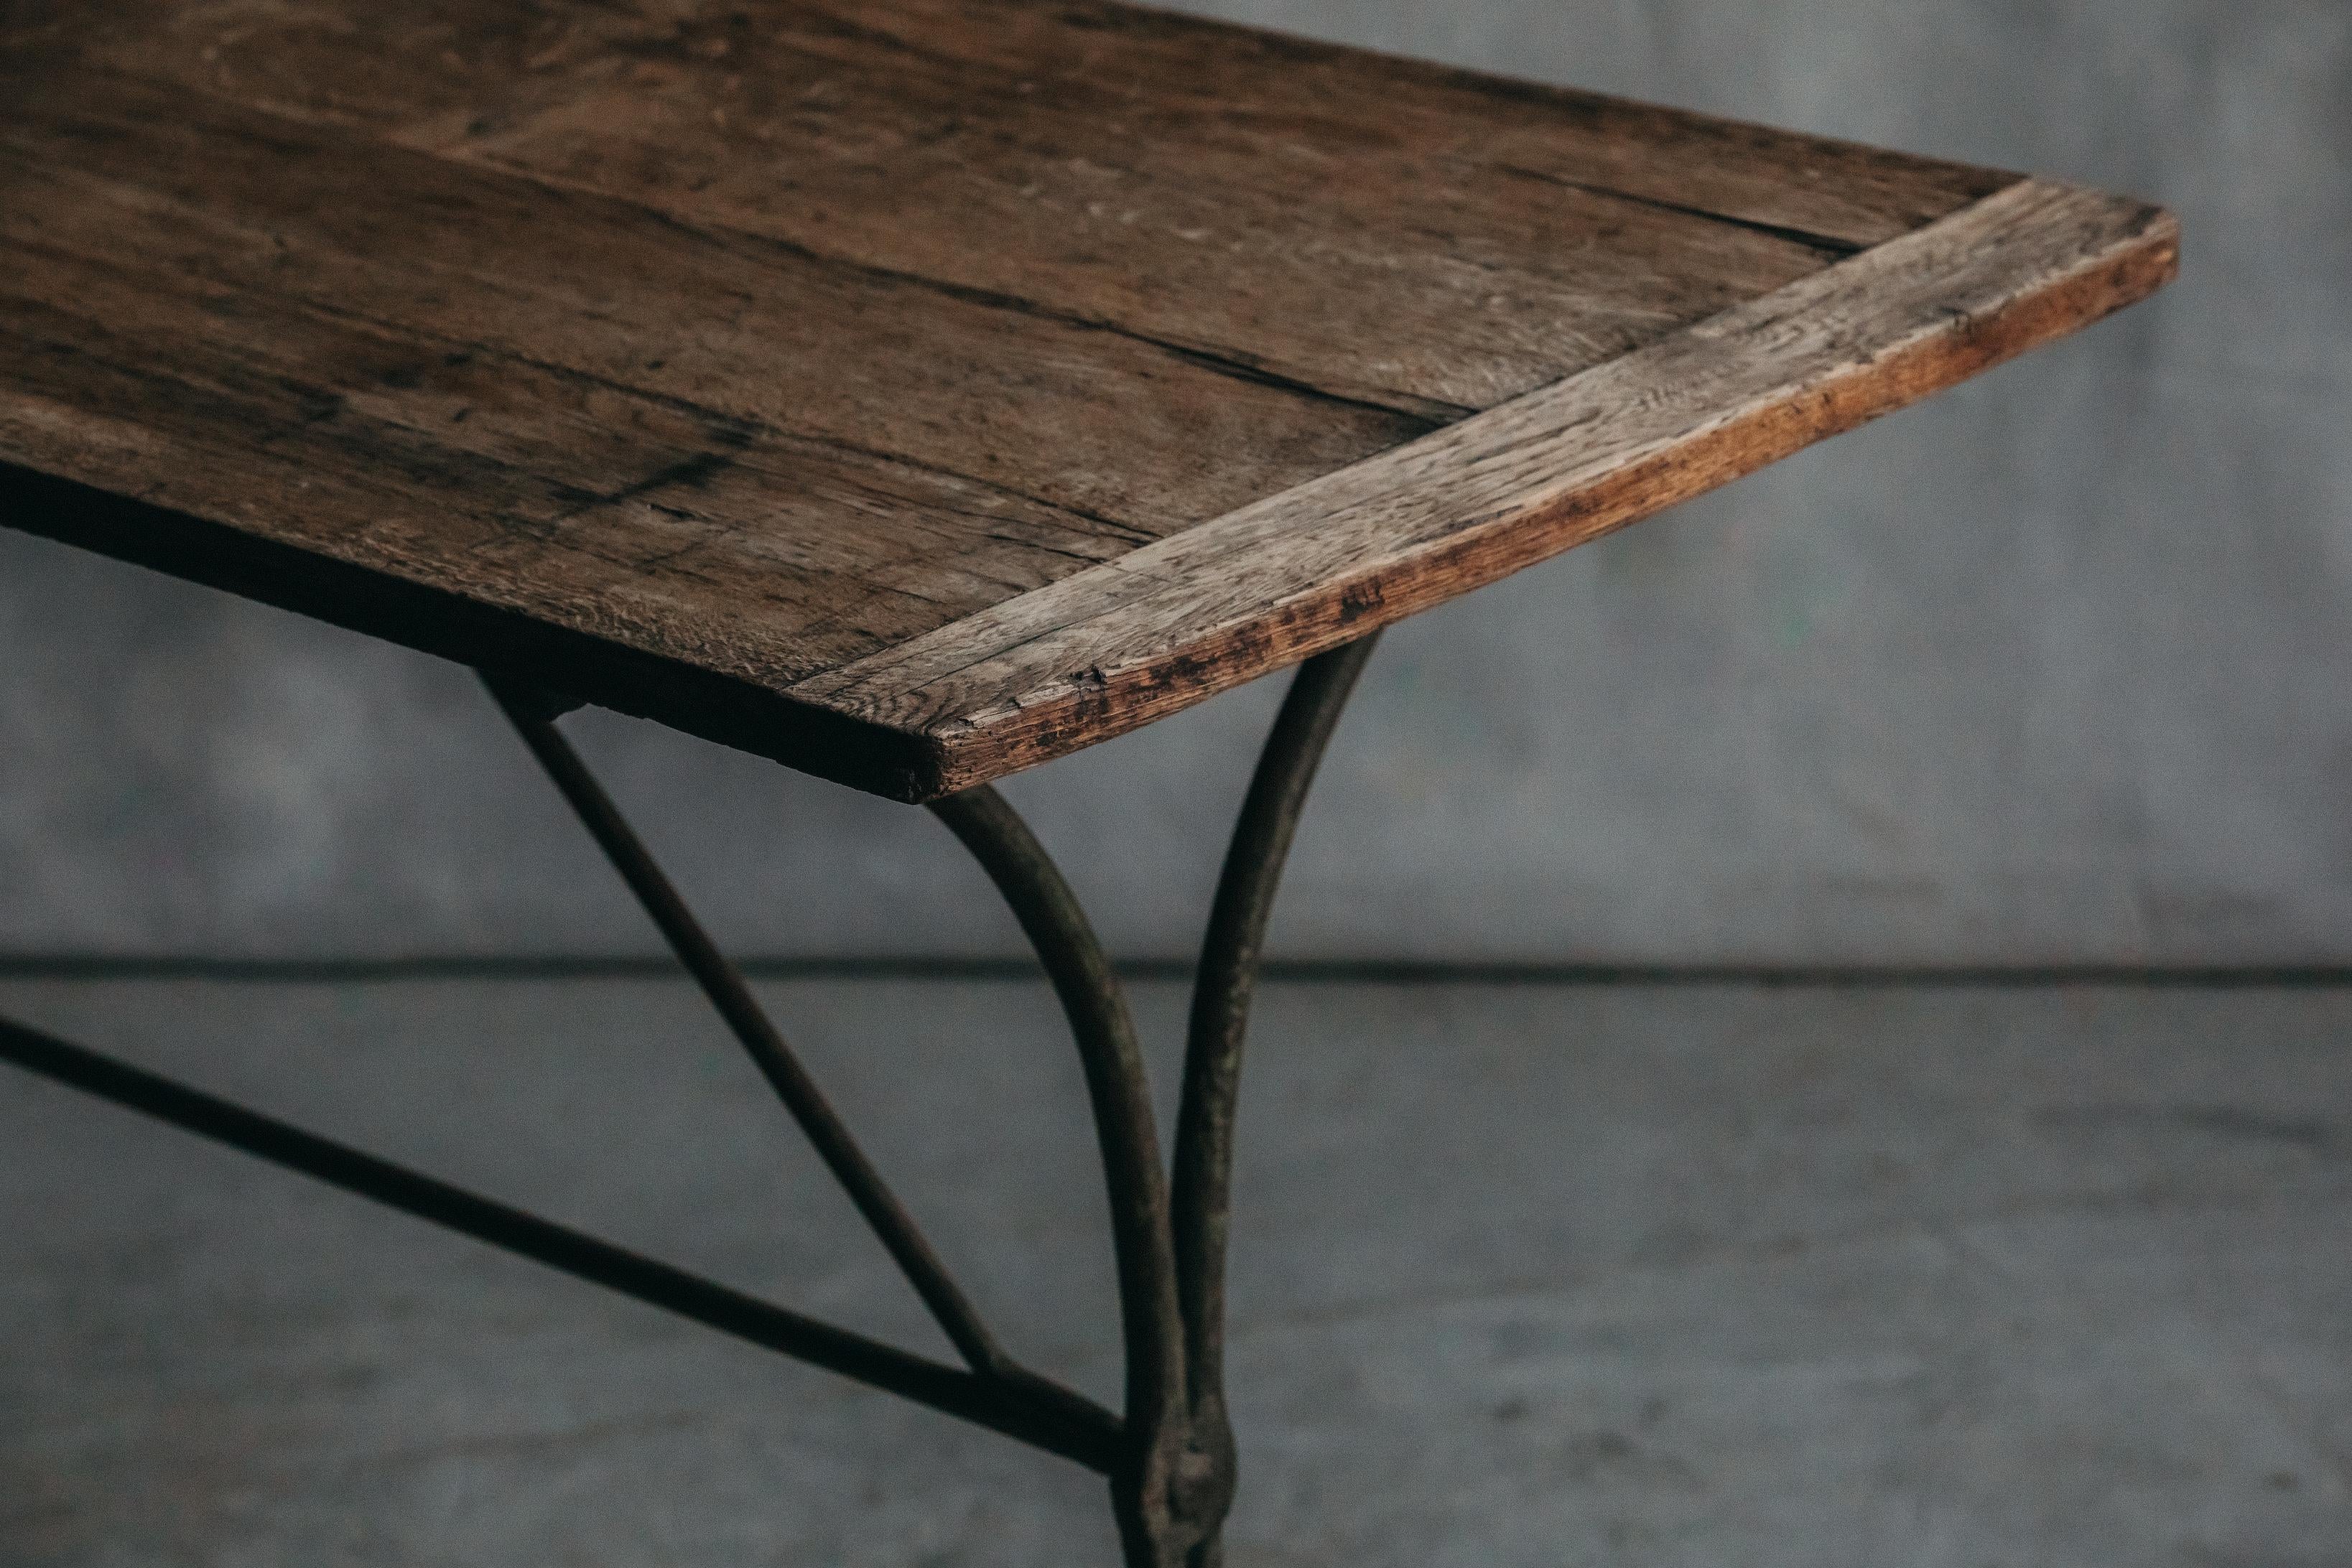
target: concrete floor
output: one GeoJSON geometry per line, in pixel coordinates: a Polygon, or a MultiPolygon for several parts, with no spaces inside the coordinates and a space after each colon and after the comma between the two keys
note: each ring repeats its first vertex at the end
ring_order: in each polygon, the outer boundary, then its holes
{"type": "MultiPolygon", "coordinates": [[[[1233,1376],[1248,1474],[1232,1528],[1235,1565],[1635,1564],[1826,1568],[2337,1568],[2352,1560],[2352,991],[1287,986],[1265,998],[1244,1119],[1233,1376]]],[[[175,1565],[1104,1565],[1114,1555],[1096,1483],[1063,1463],[790,1364],[25,1077],[0,1071],[0,1563],[13,1568],[175,1565]]],[[[923,1345],[937,1343],[882,1260],[681,984],[603,979],[326,986],[32,981],[0,984],[0,1009],[806,1307],[923,1345]]],[[[788,1029],[1014,1346],[1108,1398],[1117,1383],[1107,1251],[1074,1067],[1040,987],[1010,981],[803,982],[767,988],[788,1029]]],[[[1153,1038],[1173,1040],[1181,998],[1152,984],[1137,999],[1153,1038]]]]}

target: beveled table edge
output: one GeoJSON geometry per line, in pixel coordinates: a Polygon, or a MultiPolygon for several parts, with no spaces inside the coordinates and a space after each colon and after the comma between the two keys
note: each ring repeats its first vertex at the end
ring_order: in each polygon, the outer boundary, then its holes
{"type": "Polygon", "coordinates": [[[1815,442],[1904,407],[2148,297],[2178,275],[2179,227],[2161,206],[2053,181],[2024,179],[1968,207],[1622,356],[1384,453],[1169,537],[793,687],[793,695],[926,737],[935,747],[924,797],[971,787],[1091,745],[1422,611],[1748,474],[1815,442]]]}

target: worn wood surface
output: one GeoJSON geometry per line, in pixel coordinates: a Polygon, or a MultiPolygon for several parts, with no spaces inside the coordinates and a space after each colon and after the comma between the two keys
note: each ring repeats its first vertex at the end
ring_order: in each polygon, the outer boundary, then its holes
{"type": "Polygon", "coordinates": [[[2057,185],[1108,5],[1021,0],[372,5],[354,0],[10,0],[0,19],[0,519],[547,685],[889,795],[923,799],[1071,751],[1659,509],[2132,302],[2169,277],[2176,236],[2160,210],[2057,185]]]}

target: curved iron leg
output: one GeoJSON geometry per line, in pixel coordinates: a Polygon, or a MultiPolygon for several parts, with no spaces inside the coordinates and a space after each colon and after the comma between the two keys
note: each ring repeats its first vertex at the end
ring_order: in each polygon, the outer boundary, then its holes
{"type": "Polygon", "coordinates": [[[484,677],[527,741],[969,1363],[962,1372],[780,1308],[2,1019],[1,1059],[771,1348],[1001,1431],[1108,1474],[1129,1568],[1216,1568],[1219,1532],[1234,1489],[1235,1458],[1222,1383],[1223,1285],[1234,1102],[1248,1003],[1279,873],[1319,758],[1371,646],[1370,637],[1307,662],[1295,680],[1255,775],[1222,874],[1195,987],[1172,1182],[1161,1167],[1142,1058],[1119,984],[1073,894],[1034,836],[994,790],[977,789],[933,806],[994,879],[1044,960],[1077,1040],[1105,1166],[1118,1260],[1127,1366],[1125,1418],[1015,1364],[997,1343],[751,997],[551,721],[572,703],[484,677]]]}
{"type": "Polygon", "coordinates": [[[1162,1169],[1142,1057],[1122,988],[1072,890],[1025,824],[996,791],[984,786],[934,802],[931,808],[990,873],[1034,946],[1057,993],[1079,1050],[1107,1182],[1121,1303],[1126,1368],[1125,1455],[1109,1479],[1129,1568],[1176,1568],[1189,1539],[1173,1484],[1186,1424],[1182,1337],[1171,1241],[1168,1184],[1162,1169]]]}
{"type": "MultiPolygon", "coordinates": [[[[1267,925],[1282,871],[1317,768],[1378,637],[1377,632],[1307,662],[1295,678],[1262,754],[1228,849],[1196,971],[1174,1152],[1172,1239],[1186,1343],[1185,1363],[1194,1443],[1207,1449],[1226,1477],[1236,1474],[1237,1459],[1223,1388],[1224,1288],[1235,1109],[1246,1024],[1267,925]]],[[[1216,1568],[1222,1507],[1191,1558],[1192,1568],[1216,1568]]]]}
{"type": "Polygon", "coordinates": [[[1042,847],[1002,797],[984,786],[935,803],[932,808],[989,871],[1045,964],[1080,1048],[1108,1186],[1120,1289],[1127,1366],[1126,1458],[1110,1479],[1129,1568],[1216,1568],[1219,1531],[1236,1485],[1236,1457],[1223,1386],[1223,1289],[1234,1104],[1248,1007],[1274,895],[1311,779],[1375,639],[1369,636],[1303,664],[1269,737],[1228,850],[1196,978],[1171,1185],[1161,1170],[1143,1062],[1120,986],[1073,894],[1042,847]]]}

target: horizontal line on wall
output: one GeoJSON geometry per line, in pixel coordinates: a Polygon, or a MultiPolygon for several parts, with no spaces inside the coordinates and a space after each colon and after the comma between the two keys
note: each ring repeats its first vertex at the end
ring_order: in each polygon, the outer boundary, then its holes
{"type": "MultiPolygon", "coordinates": [[[[2201,988],[2299,988],[2352,987],[2352,965],[2134,965],[2101,964],[1948,966],[1638,964],[1344,959],[1272,959],[1263,976],[1274,983],[1418,985],[1834,988],[2095,986],[2201,988]]],[[[684,973],[673,960],[651,956],[432,955],[377,957],[251,957],[52,954],[0,956],[0,980],[152,981],[174,979],[265,984],[373,984],[438,980],[518,981],[669,978],[684,973]]],[[[1034,981],[1043,976],[1035,962],[1020,958],[897,957],[755,957],[738,961],[749,977],[773,981],[887,979],[1034,981]]],[[[1189,961],[1144,959],[1118,963],[1119,974],[1132,980],[1183,980],[1192,972],[1189,961]]]]}

